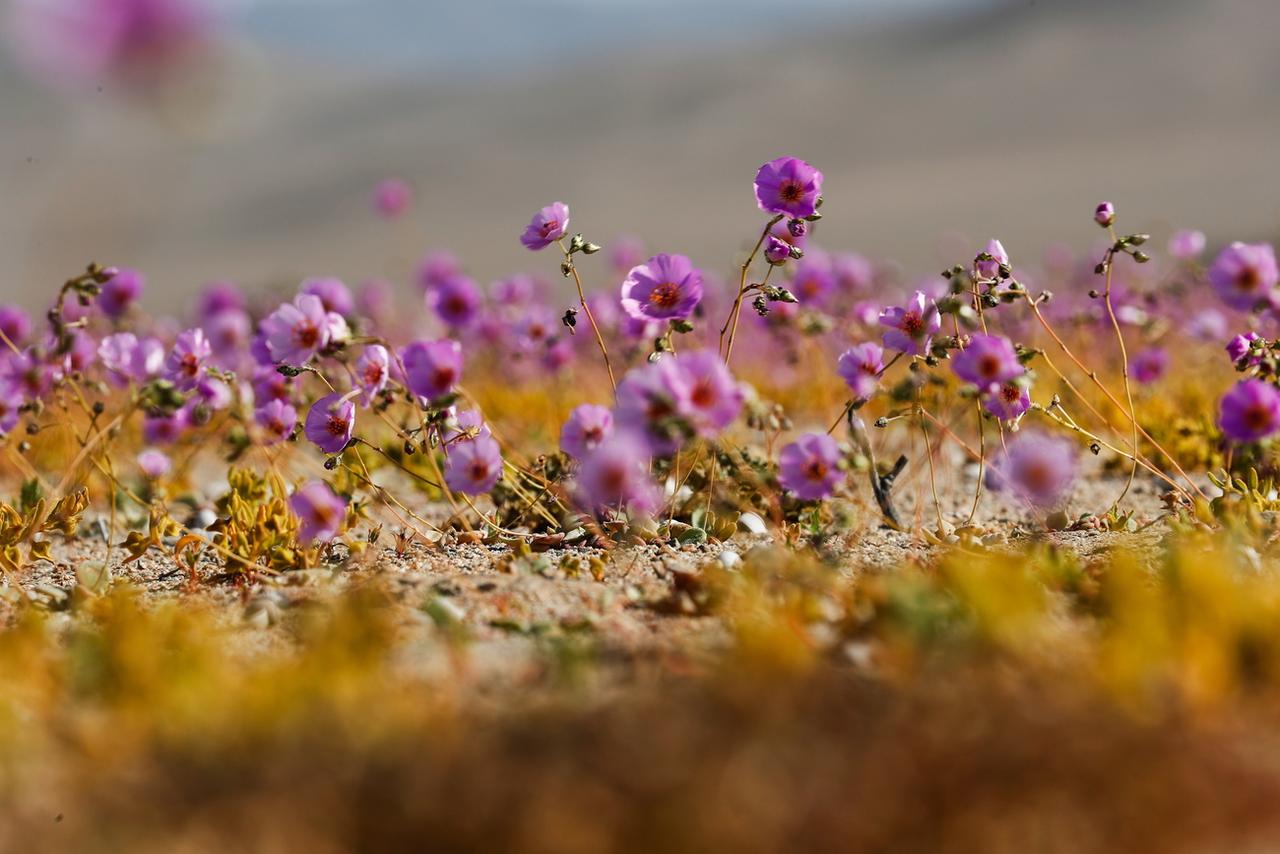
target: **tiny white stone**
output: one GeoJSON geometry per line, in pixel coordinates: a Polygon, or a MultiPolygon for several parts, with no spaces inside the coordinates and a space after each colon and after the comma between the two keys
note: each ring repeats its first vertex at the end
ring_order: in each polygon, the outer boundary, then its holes
{"type": "Polygon", "coordinates": [[[718,559],[719,563],[726,569],[735,569],[742,564],[742,559],[738,553],[730,549],[726,549],[719,554],[718,559]]]}
{"type": "Polygon", "coordinates": [[[750,512],[742,512],[739,517],[738,523],[749,532],[756,534],[763,534],[767,532],[767,528],[761,517],[754,513],[750,512]]]}

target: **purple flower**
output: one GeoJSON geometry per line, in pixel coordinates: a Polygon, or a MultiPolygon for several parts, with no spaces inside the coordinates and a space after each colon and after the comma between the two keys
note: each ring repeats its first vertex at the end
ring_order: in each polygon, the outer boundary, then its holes
{"type": "Polygon", "coordinates": [[[321,277],[305,279],[299,287],[299,293],[313,295],[319,298],[326,312],[330,312],[345,316],[352,314],[354,310],[354,300],[347,286],[339,279],[331,277],[321,277]]]}
{"type": "Polygon", "coordinates": [[[492,435],[490,430],[485,423],[481,412],[477,410],[458,410],[454,407],[450,407],[447,411],[449,416],[439,431],[440,439],[443,444],[447,445],[458,440],[467,440],[479,437],[488,437],[492,435]]]}
{"type": "Polygon", "coordinates": [[[1131,362],[1131,373],[1135,380],[1142,384],[1149,384],[1158,381],[1165,373],[1168,367],[1169,359],[1168,353],[1165,349],[1158,347],[1152,347],[1141,350],[1135,354],[1131,362]]]}
{"type": "Polygon", "coordinates": [[[99,360],[115,379],[126,381],[130,378],[133,358],[138,346],[138,341],[134,333],[122,332],[105,336],[99,344],[97,351],[99,360]]]}
{"type": "Polygon", "coordinates": [[[865,401],[871,398],[879,387],[880,375],[884,370],[883,349],[872,341],[852,346],[839,357],[837,364],[837,372],[846,383],[856,399],[865,401]]]}
{"type": "Polygon", "coordinates": [[[779,265],[784,263],[791,258],[792,245],[776,237],[771,235],[766,238],[764,249],[764,255],[769,264],[775,265],[779,265]]]}
{"type": "Polygon", "coordinates": [[[661,499],[660,492],[649,474],[649,454],[642,439],[621,431],[605,439],[582,459],[577,478],[576,497],[581,506],[596,514],[614,510],[626,509],[635,514],[648,515],[658,508],[661,499]]]}
{"type": "Polygon", "coordinates": [[[850,295],[869,290],[874,282],[874,269],[870,261],[863,256],[853,253],[836,253],[831,256],[831,269],[842,292],[850,295]]]}
{"type": "Polygon", "coordinates": [[[1172,235],[1168,241],[1167,250],[1172,257],[1185,261],[1194,259],[1204,251],[1206,244],[1206,238],[1203,232],[1192,230],[1179,230],[1172,235]]]}
{"type": "Polygon", "coordinates": [[[172,467],[171,459],[164,453],[156,449],[146,449],[138,454],[136,458],[139,468],[146,477],[152,480],[157,480],[168,474],[172,467]]]}
{"type": "Polygon", "coordinates": [[[817,307],[825,304],[836,287],[836,281],[827,261],[810,256],[798,264],[791,284],[790,289],[802,305],[817,307]]]}
{"type": "Polygon", "coordinates": [[[911,355],[923,355],[928,352],[932,334],[940,330],[941,322],[939,312],[932,300],[928,300],[923,292],[917,291],[905,306],[885,309],[879,316],[879,324],[892,330],[883,334],[883,341],[886,347],[911,355]]]}
{"type": "Polygon", "coordinates": [[[196,328],[186,330],[179,334],[173,347],[169,352],[165,365],[166,376],[181,390],[191,390],[195,387],[212,352],[211,346],[201,329],[196,328]]]}
{"type": "Polygon", "coordinates": [[[26,312],[13,304],[0,305],[0,331],[12,344],[20,346],[31,333],[31,322],[26,312]]]}
{"type": "Polygon", "coordinates": [[[389,377],[390,357],[388,350],[381,344],[372,344],[365,347],[355,365],[355,381],[361,391],[361,399],[364,406],[370,406],[386,386],[389,377]]]}
{"type": "Polygon", "coordinates": [[[195,308],[198,317],[206,318],[224,311],[243,311],[246,307],[246,302],[243,294],[237,285],[228,281],[214,281],[205,285],[197,298],[195,308]]]}
{"type": "Polygon", "coordinates": [[[345,448],[352,438],[356,411],[354,403],[342,394],[335,392],[319,399],[308,412],[304,426],[305,437],[327,454],[337,454],[345,448]]]}
{"type": "Polygon", "coordinates": [[[128,268],[120,268],[115,275],[102,284],[96,303],[106,316],[113,318],[122,317],[140,297],[144,289],[145,278],[139,271],[128,268]]]}
{"type": "Polygon", "coordinates": [[[1238,442],[1257,441],[1268,437],[1280,430],[1280,389],[1262,380],[1250,378],[1237,383],[1220,401],[1220,425],[1228,438],[1238,442]]]}
{"type": "MultiPolygon", "coordinates": [[[[1255,332],[1250,333],[1237,335],[1228,342],[1225,349],[1232,362],[1237,363],[1251,352],[1254,343],[1263,339],[1255,332]]],[[[1250,365],[1256,363],[1256,359],[1250,360],[1250,365]]]]}
{"type": "Polygon", "coordinates": [[[654,256],[645,263],[633,268],[628,274],[621,287],[621,306],[630,317],[642,320],[654,319],[661,320],[688,318],[701,300],[703,293],[702,274],[686,256],[662,253],[654,256]]]}
{"type": "Polygon", "coordinates": [[[1073,443],[1064,438],[1035,433],[1025,433],[1008,443],[988,470],[988,484],[996,491],[1008,491],[1033,507],[1044,509],[1056,507],[1065,499],[1074,482],[1076,471],[1077,451],[1073,443]]]}
{"type": "Polygon", "coordinates": [[[826,433],[807,433],[783,448],[780,455],[778,476],[781,485],[802,500],[809,501],[820,500],[829,496],[844,479],[844,474],[840,469],[841,454],[837,442],[826,433]]]}
{"type": "Polygon", "coordinates": [[[357,305],[360,312],[369,317],[385,321],[390,317],[394,307],[394,291],[390,283],[382,279],[369,279],[360,284],[357,295],[357,305]]]}
{"type": "Polygon", "coordinates": [[[372,206],[375,212],[385,218],[390,219],[398,217],[408,209],[412,201],[412,190],[408,183],[398,178],[389,178],[378,183],[375,187],[372,200],[372,206]]]}
{"type": "Polygon", "coordinates": [[[636,436],[642,436],[649,442],[651,453],[664,456],[675,453],[690,432],[683,415],[689,408],[688,399],[689,389],[687,381],[675,359],[665,358],[658,362],[646,364],[629,372],[617,386],[615,416],[619,426],[636,436]]]}
{"type": "Polygon", "coordinates": [[[452,253],[442,250],[438,250],[429,253],[420,261],[416,271],[416,276],[419,284],[424,291],[429,291],[447,279],[460,274],[461,268],[457,259],[452,253]]]}
{"type": "Polygon", "coordinates": [[[441,398],[449,394],[461,377],[463,360],[460,342],[448,339],[430,342],[416,341],[406,346],[401,354],[405,372],[405,384],[413,394],[430,401],[441,398]]]}
{"type": "Polygon", "coordinates": [[[297,425],[297,414],[295,409],[282,399],[271,399],[254,411],[254,416],[256,423],[264,429],[264,444],[274,444],[282,441],[292,434],[297,425]]]}
{"type": "Polygon", "coordinates": [[[1024,374],[1024,367],[1019,363],[1013,343],[1002,336],[978,334],[972,336],[967,347],[952,357],[952,371],[960,378],[977,386],[982,390],[1014,379],[1024,374]]]}
{"type": "Polygon", "coordinates": [[[560,447],[567,454],[577,460],[582,460],[589,453],[594,450],[606,439],[613,434],[613,413],[605,407],[592,404],[581,404],[573,410],[563,426],[560,437],[560,447]]]}
{"type": "Polygon", "coordinates": [[[289,395],[289,379],[278,372],[274,367],[266,366],[255,367],[252,379],[252,384],[254,399],[260,404],[276,399],[287,400],[289,395]]]}
{"type": "Polygon", "coordinates": [[[29,348],[18,354],[7,350],[0,350],[0,375],[6,383],[15,388],[28,399],[32,400],[43,397],[51,386],[53,378],[51,369],[39,359],[35,350],[29,348]]]}
{"type": "Polygon", "coordinates": [[[170,414],[158,414],[146,416],[143,423],[143,438],[149,444],[167,444],[177,441],[185,430],[190,426],[189,415],[184,409],[170,414]]]}
{"type": "Polygon", "coordinates": [[[517,274],[494,282],[490,287],[490,293],[492,300],[496,305],[506,308],[517,308],[527,304],[534,298],[536,287],[534,279],[527,275],[517,274]]]}
{"type": "Polygon", "coordinates": [[[1115,220],[1115,208],[1112,203],[1104,201],[1097,205],[1094,215],[1095,222],[1100,226],[1105,228],[1111,226],[1115,220]]]}
{"type": "Polygon", "coordinates": [[[476,438],[456,442],[448,446],[447,457],[444,472],[445,482],[451,490],[470,495],[484,494],[493,488],[502,473],[503,461],[498,443],[490,436],[477,436],[476,438]]]}
{"type": "Polygon", "coordinates": [[[985,410],[1002,421],[1013,421],[1030,409],[1031,401],[1028,388],[1021,382],[1011,381],[989,389],[981,397],[985,410]]]}
{"type": "Polygon", "coordinates": [[[325,482],[314,480],[298,488],[290,498],[289,503],[291,509],[300,521],[299,538],[304,546],[333,539],[338,533],[345,519],[346,503],[325,482]]]}
{"type": "Polygon", "coordinates": [[[17,426],[20,416],[20,409],[25,403],[20,389],[8,381],[0,380],[0,435],[8,434],[17,426]]]}
{"type": "Polygon", "coordinates": [[[554,202],[538,211],[526,227],[520,239],[522,244],[529,250],[540,250],[564,237],[567,232],[570,216],[568,206],[561,202],[554,202]]]}
{"type": "Polygon", "coordinates": [[[1237,309],[1248,311],[1268,302],[1280,276],[1272,246],[1265,244],[1247,244],[1235,242],[1223,249],[1207,272],[1211,283],[1225,303],[1237,309]]]}
{"type": "Polygon", "coordinates": [[[1188,335],[1206,341],[1216,341],[1224,337],[1228,331],[1228,321],[1224,314],[1216,309],[1208,308],[1199,309],[1192,317],[1187,319],[1184,328],[1188,335]]]}
{"type": "Polygon", "coordinates": [[[428,292],[427,299],[429,305],[446,325],[454,329],[468,326],[475,320],[480,309],[481,297],[478,288],[470,278],[460,275],[456,275],[448,278],[428,292]]]}
{"type": "Polygon", "coordinates": [[[984,254],[991,256],[990,259],[975,260],[976,269],[982,278],[990,279],[998,277],[1000,265],[1008,266],[1010,262],[1008,254],[999,240],[991,239],[985,247],[984,254]]]}
{"type": "Polygon", "coordinates": [[[821,172],[804,161],[793,157],[781,157],[762,165],[757,173],[754,184],[757,202],[760,209],[769,213],[785,215],[792,218],[803,218],[811,216],[816,212],[822,190],[823,176],[821,172]]]}
{"type": "Polygon", "coordinates": [[[200,379],[195,387],[193,400],[210,411],[217,411],[227,408],[232,403],[234,396],[230,387],[223,381],[214,377],[205,377],[200,379]]]}
{"type": "Polygon", "coordinates": [[[679,397],[682,404],[681,413],[699,435],[705,438],[713,437],[730,425],[740,413],[746,397],[719,355],[710,350],[702,350],[680,355],[674,363],[686,388],[684,394],[679,397]]]}
{"type": "Polygon", "coordinates": [[[609,262],[613,269],[619,272],[625,271],[641,263],[644,257],[644,244],[636,237],[620,237],[612,242],[609,247],[609,262]]]}
{"type": "Polygon", "coordinates": [[[241,310],[225,310],[206,318],[202,326],[216,356],[228,366],[233,366],[241,357],[252,335],[252,321],[247,313],[241,310]]]}
{"type": "Polygon", "coordinates": [[[321,299],[314,294],[298,294],[291,303],[282,304],[260,324],[265,337],[265,343],[269,354],[273,362],[296,367],[304,365],[330,343],[331,329],[330,319],[321,299]]]}

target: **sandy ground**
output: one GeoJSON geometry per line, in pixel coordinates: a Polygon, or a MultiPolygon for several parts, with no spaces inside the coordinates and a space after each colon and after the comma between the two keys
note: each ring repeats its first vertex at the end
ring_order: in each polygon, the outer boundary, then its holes
{"type": "MultiPolygon", "coordinates": [[[[771,544],[772,536],[739,531],[728,541],[676,547],[665,544],[619,547],[606,552],[591,548],[555,549],[517,559],[506,546],[481,544],[429,545],[414,542],[401,556],[388,546],[324,567],[248,584],[224,574],[210,552],[200,559],[198,586],[165,554],[154,548],[137,562],[122,566],[119,548],[112,554],[113,584],[129,584],[155,605],[176,601],[208,609],[236,630],[239,654],[289,646],[309,607],[338,591],[369,587],[394,610],[404,632],[403,655],[410,666],[446,676],[458,665],[438,636],[458,631],[467,638],[467,672],[477,687],[538,682],[547,664],[546,645],[568,639],[589,642],[596,657],[625,680],[647,662],[696,667],[699,659],[723,649],[729,635],[716,617],[702,615],[682,593],[705,565],[715,562],[733,566],[753,549],[771,544]],[[590,557],[600,557],[605,568],[599,581],[587,570],[590,557]]],[[[1113,548],[1132,548],[1148,559],[1156,554],[1165,528],[1160,522],[1139,533],[1111,533],[1093,530],[1049,532],[1020,508],[988,494],[975,521],[987,547],[1015,549],[1038,540],[1089,558],[1113,548]]],[[[891,572],[907,564],[927,562],[941,547],[920,536],[884,528],[864,505],[856,530],[825,544],[824,559],[836,573],[891,572]]],[[[55,563],[37,564],[13,582],[20,592],[55,612],[55,620],[71,622],[78,564],[107,559],[106,542],[94,532],[54,547],[55,563]]],[[[1115,477],[1083,478],[1072,501],[1072,507],[1105,507],[1123,483],[1115,477]]],[[[1139,520],[1155,520],[1161,512],[1158,483],[1137,481],[1130,499],[1139,520]]],[[[971,482],[960,481],[942,499],[950,519],[964,519],[971,499],[971,482]]],[[[906,519],[915,512],[906,494],[900,508],[906,519]]]]}

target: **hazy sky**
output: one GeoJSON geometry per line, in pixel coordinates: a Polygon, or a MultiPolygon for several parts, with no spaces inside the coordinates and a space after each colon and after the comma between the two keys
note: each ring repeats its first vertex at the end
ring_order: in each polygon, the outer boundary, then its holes
{"type": "Polygon", "coordinates": [[[982,0],[798,0],[792,5],[784,0],[494,0],[441,3],[434,0],[232,0],[242,7],[236,16],[253,36],[292,51],[388,68],[425,67],[475,73],[490,69],[499,71],[532,62],[571,59],[619,47],[640,48],[651,42],[667,50],[750,35],[765,36],[776,30],[794,37],[797,26],[817,30],[830,21],[875,23],[882,20],[968,7],[982,0]]]}

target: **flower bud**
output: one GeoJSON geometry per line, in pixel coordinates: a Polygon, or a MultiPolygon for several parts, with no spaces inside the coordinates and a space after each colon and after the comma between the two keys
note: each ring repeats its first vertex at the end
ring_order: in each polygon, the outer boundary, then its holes
{"type": "Polygon", "coordinates": [[[1104,201],[1097,206],[1095,210],[1094,218],[1098,225],[1105,228],[1111,226],[1115,220],[1115,207],[1109,202],[1104,201]]]}

